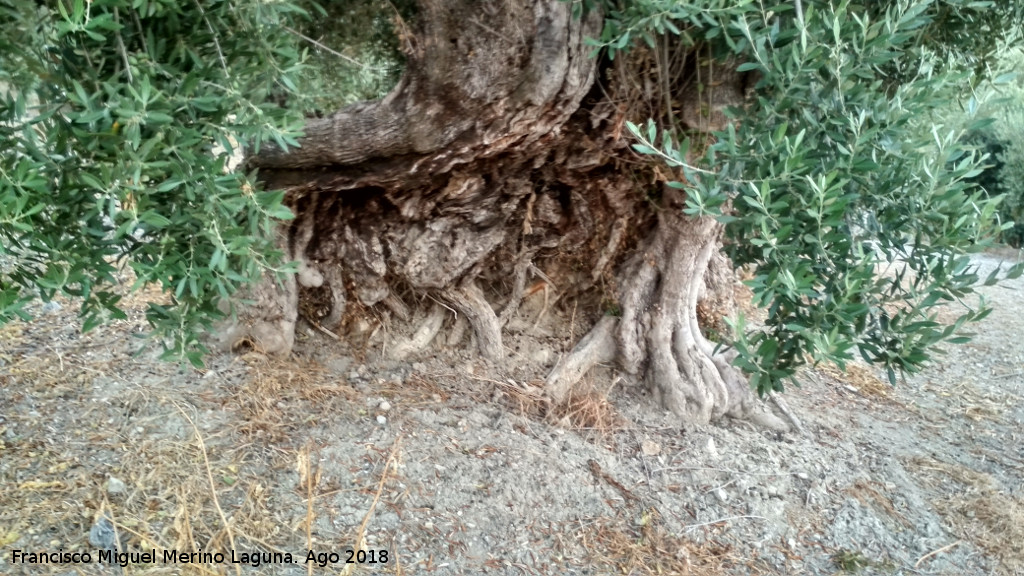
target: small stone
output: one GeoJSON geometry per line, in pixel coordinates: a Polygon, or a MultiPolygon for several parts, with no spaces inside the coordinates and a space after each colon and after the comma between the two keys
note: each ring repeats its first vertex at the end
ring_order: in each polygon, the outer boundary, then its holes
{"type": "Polygon", "coordinates": [[[808,474],[801,472],[796,474],[797,478],[801,479],[802,480],[808,480],[809,478],[808,474]]]}
{"type": "Polygon", "coordinates": [[[729,498],[728,494],[723,488],[719,487],[714,490],[714,494],[719,501],[723,503],[727,502],[729,498]]]}
{"type": "Polygon", "coordinates": [[[41,310],[43,314],[51,314],[59,311],[63,308],[58,302],[50,301],[43,304],[41,310]]]}
{"type": "Polygon", "coordinates": [[[716,461],[720,459],[720,455],[718,451],[715,443],[714,438],[709,437],[707,444],[707,454],[711,460],[716,461]]]}
{"type": "Polygon", "coordinates": [[[102,516],[91,526],[89,534],[89,543],[94,547],[100,549],[113,549],[115,546],[115,531],[112,523],[106,516],[102,516]]]}
{"type": "Polygon", "coordinates": [[[552,350],[545,348],[540,348],[533,352],[530,357],[533,362],[540,365],[546,365],[552,362],[553,356],[552,350]]]}
{"type": "Polygon", "coordinates": [[[641,449],[642,453],[647,456],[655,456],[661,453],[661,446],[657,443],[648,439],[642,440],[641,449]]]}
{"type": "Polygon", "coordinates": [[[124,493],[127,488],[125,483],[121,480],[115,477],[109,476],[107,484],[107,492],[112,495],[119,495],[124,493]]]}
{"type": "Polygon", "coordinates": [[[386,400],[382,400],[379,405],[379,409],[383,411],[387,411],[391,409],[391,404],[386,400]]]}
{"type": "Polygon", "coordinates": [[[377,423],[381,425],[385,425],[387,422],[387,418],[383,415],[377,415],[376,418],[377,423]]]}

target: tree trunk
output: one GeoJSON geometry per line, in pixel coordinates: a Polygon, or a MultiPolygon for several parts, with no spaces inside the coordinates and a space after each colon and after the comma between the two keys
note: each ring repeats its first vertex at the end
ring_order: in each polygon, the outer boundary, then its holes
{"type": "Polygon", "coordinates": [[[681,213],[682,198],[666,187],[659,210],[652,210],[621,130],[628,111],[609,91],[612,86],[594,87],[599,69],[583,39],[600,35],[601,15],[595,12],[573,20],[570,3],[554,0],[420,0],[417,32],[407,45],[408,67],[398,86],[385,99],[348,106],[330,117],[309,121],[301,148],[285,152],[269,148],[250,160],[270,187],[284,188],[297,219],[285,225],[281,243],[301,267],[294,282],[265,282],[255,289],[258,305],[222,333],[227,345],[245,339],[269,352],[289,352],[298,315],[330,327],[348,317],[345,307],[380,308],[403,320],[421,319],[410,337],[389,347],[392,357],[405,358],[426,347],[444,328],[446,308],[459,314],[447,342],[459,342],[468,327],[482,356],[495,360],[503,357],[502,331],[523,300],[531,278],[557,283],[594,308],[584,315],[595,327],[548,376],[548,395],[562,401],[573,385],[593,363],[617,360],[624,370],[648,381],[660,403],[686,421],[702,423],[723,415],[749,416],[752,400],[745,380],[699,331],[696,308],[705,290],[705,272],[718,256],[721,228],[713,219],[688,219],[681,213]],[[598,285],[610,285],[622,316],[600,318],[598,285]]]}

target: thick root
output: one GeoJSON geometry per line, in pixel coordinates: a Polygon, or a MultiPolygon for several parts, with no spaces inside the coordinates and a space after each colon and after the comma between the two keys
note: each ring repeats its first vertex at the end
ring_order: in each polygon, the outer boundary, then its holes
{"type": "Polygon", "coordinates": [[[545,391],[554,402],[561,403],[567,399],[574,384],[579,381],[586,372],[596,364],[614,361],[616,353],[616,346],[614,337],[615,329],[617,323],[615,317],[605,316],[598,323],[577,345],[569,354],[564,356],[552,370],[546,380],[545,391]]]}
{"type": "Polygon", "coordinates": [[[336,327],[341,321],[346,310],[347,302],[346,292],[344,286],[344,280],[340,266],[335,265],[327,268],[323,273],[325,281],[329,286],[331,298],[331,308],[329,313],[320,322],[322,326],[332,329],[336,327]]]}
{"type": "Polygon", "coordinates": [[[295,336],[295,328],[298,317],[298,288],[294,276],[278,280],[271,277],[269,272],[261,282],[245,292],[239,300],[249,300],[254,303],[236,308],[232,317],[216,326],[212,334],[213,344],[216,348],[227,351],[246,345],[266,354],[283,355],[289,354],[294,346],[295,336]]]}
{"type": "Polygon", "coordinates": [[[411,337],[392,348],[388,355],[395,360],[403,360],[413,354],[424,350],[436,336],[439,332],[444,322],[446,310],[442,306],[434,305],[425,320],[411,337]]]}
{"type": "Polygon", "coordinates": [[[501,328],[499,320],[493,309],[484,296],[483,292],[475,283],[469,282],[456,289],[449,290],[443,293],[443,297],[452,307],[465,316],[476,337],[480,355],[490,360],[497,360],[504,356],[501,334],[501,328]]]}
{"type": "Polygon", "coordinates": [[[548,376],[546,392],[557,403],[568,397],[573,385],[594,364],[611,360],[617,350],[620,366],[628,372],[645,378],[659,404],[688,424],[705,424],[725,416],[742,418],[774,430],[788,430],[785,422],[764,410],[755,399],[743,374],[731,365],[729,353],[715,350],[715,345],[704,337],[697,322],[697,304],[704,292],[704,275],[717,249],[720,225],[711,218],[689,219],[667,209],[662,215],[657,229],[647,246],[624,269],[620,301],[621,319],[603,318],[569,355],[563,358],[548,376]]]}

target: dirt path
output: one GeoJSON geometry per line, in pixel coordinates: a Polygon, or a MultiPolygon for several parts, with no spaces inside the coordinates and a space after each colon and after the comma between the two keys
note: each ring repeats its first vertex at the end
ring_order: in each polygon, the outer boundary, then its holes
{"type": "MultiPolygon", "coordinates": [[[[307,335],[295,360],[277,363],[256,354],[215,357],[206,372],[180,371],[145,354],[134,359],[132,333],[141,330],[144,294],[134,300],[131,319],[80,337],[70,305],[45,307],[36,323],[0,328],[0,574],[119,574],[117,567],[99,564],[97,546],[117,540],[124,551],[157,550],[155,563],[129,563],[123,574],[319,574],[356,573],[427,574],[833,574],[857,570],[865,574],[1024,574],[1024,281],[985,290],[995,309],[969,345],[952,348],[933,368],[892,390],[867,369],[811,372],[802,388],[787,392],[783,400],[802,419],[807,435],[769,433],[740,422],[680,431],[639,390],[614,386],[605,402],[601,394],[580,399],[555,427],[537,417],[536,391],[518,376],[552,359],[535,350],[510,351],[511,364],[499,371],[453,354],[379,366],[373,371],[321,335],[307,335]],[[91,552],[91,564],[11,563],[13,550],[28,552],[91,552]],[[164,550],[225,552],[224,563],[163,563],[164,550]],[[361,542],[368,552],[361,564],[344,565],[348,550],[361,542]],[[325,566],[305,561],[311,548],[325,566]]],[[[985,255],[978,262],[990,268],[996,259],[985,255]]],[[[614,378],[595,375],[595,388],[614,378]]]]}

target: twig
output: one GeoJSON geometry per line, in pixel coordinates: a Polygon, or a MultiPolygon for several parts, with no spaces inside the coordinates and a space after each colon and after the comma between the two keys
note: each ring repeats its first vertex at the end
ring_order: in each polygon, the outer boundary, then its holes
{"type": "Polygon", "coordinates": [[[788,476],[796,476],[801,472],[789,472],[785,471],[775,472],[751,472],[747,471],[715,467],[697,466],[669,466],[652,469],[652,472],[657,473],[679,471],[709,471],[730,474],[737,474],[751,476],[767,477],[788,476]]]}
{"type": "Polygon", "coordinates": [[[755,515],[742,515],[738,516],[727,517],[712,521],[686,526],[686,530],[689,531],[698,528],[739,519],[753,519],[766,520],[764,517],[755,515]]]}
{"type": "Polygon", "coordinates": [[[211,34],[215,47],[217,50],[220,62],[225,73],[226,77],[230,78],[230,74],[227,67],[225,58],[219,42],[217,34],[209,20],[202,6],[198,0],[193,0],[198,9],[211,34]]]}
{"type": "Polygon", "coordinates": [[[320,323],[313,320],[306,315],[302,315],[303,319],[304,319],[311,325],[326,335],[338,341],[341,340],[340,336],[322,326],[320,323]]]}
{"type": "Polygon", "coordinates": [[[915,569],[919,567],[922,563],[929,558],[939,554],[945,552],[962,543],[962,540],[957,540],[952,543],[932,551],[926,554],[919,559],[917,561],[914,565],[915,569]]]}
{"type": "Polygon", "coordinates": [[[536,330],[544,316],[548,308],[549,302],[549,285],[546,281],[543,284],[543,290],[544,296],[543,305],[541,310],[537,316],[530,330],[536,330]]]}
{"type": "MultiPolygon", "coordinates": [[[[389,476],[389,472],[396,458],[400,444],[403,435],[399,434],[394,441],[384,467],[374,498],[361,523],[357,531],[356,540],[353,547],[357,550],[364,550],[366,545],[365,538],[365,532],[368,524],[380,499],[385,483],[389,476]]],[[[357,564],[349,564],[339,573],[343,576],[350,576],[357,564]]]]}
{"type": "MultiPolygon", "coordinates": [[[[116,32],[116,36],[119,50],[123,60],[128,80],[131,85],[133,82],[133,77],[127,52],[119,27],[116,32]]],[[[117,8],[115,6],[114,13],[115,23],[119,24],[119,13],[117,8]]]]}
{"type": "Polygon", "coordinates": [[[769,397],[772,402],[789,420],[797,431],[803,436],[808,436],[808,434],[801,422],[796,416],[788,407],[784,400],[775,393],[770,393],[769,397]]]}
{"type": "MultiPolygon", "coordinates": [[[[312,531],[312,525],[315,517],[314,506],[314,486],[318,483],[318,479],[315,479],[310,460],[310,451],[308,445],[299,452],[299,468],[300,476],[305,476],[306,491],[307,497],[307,509],[305,527],[307,548],[313,550],[312,531]]],[[[307,564],[307,574],[312,576],[313,572],[313,564],[307,564]]]]}
{"type": "MultiPolygon", "coordinates": [[[[236,550],[233,532],[230,524],[220,504],[216,491],[216,484],[213,478],[212,469],[201,433],[196,424],[184,410],[175,402],[174,406],[190,424],[195,432],[198,445],[203,458],[207,478],[211,491],[211,497],[215,507],[224,525],[224,529],[227,535],[232,550],[236,550]]],[[[236,573],[241,574],[240,567],[236,564],[236,573]]]]}
{"type": "Polygon", "coordinates": [[[380,71],[386,71],[388,68],[380,67],[374,67],[363,63],[351,57],[347,56],[296,30],[287,26],[282,27],[289,32],[325,51],[342,59],[354,65],[367,70],[380,71]]]}

